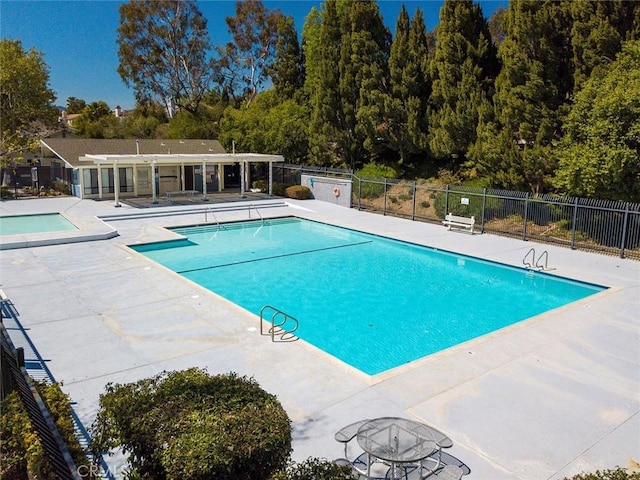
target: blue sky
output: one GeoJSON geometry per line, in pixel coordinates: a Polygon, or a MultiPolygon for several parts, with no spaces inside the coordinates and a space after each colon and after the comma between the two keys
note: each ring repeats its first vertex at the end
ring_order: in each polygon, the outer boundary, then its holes
{"type": "MultiPolygon", "coordinates": [[[[65,106],[68,97],[74,96],[89,102],[103,100],[112,108],[118,105],[125,109],[133,108],[135,104],[132,90],[125,87],[117,72],[118,62],[116,38],[119,21],[118,7],[123,1],[113,0],[36,0],[0,0],[0,34],[1,38],[20,39],[25,49],[34,48],[44,53],[44,58],[50,69],[50,87],[57,93],[57,105],[65,106]]],[[[393,30],[403,2],[411,16],[418,6],[423,12],[427,29],[432,30],[437,23],[442,0],[403,1],[397,0],[380,0],[378,4],[386,25],[393,30]]],[[[235,0],[201,0],[198,4],[208,23],[210,34],[214,44],[224,44],[229,38],[224,18],[235,14],[235,0]]],[[[323,2],[310,0],[264,0],[265,7],[272,9],[279,8],[284,14],[293,16],[299,35],[305,18],[313,6],[317,7],[323,2]]],[[[507,6],[508,0],[484,0],[479,2],[487,19],[500,5],[507,6]]]]}

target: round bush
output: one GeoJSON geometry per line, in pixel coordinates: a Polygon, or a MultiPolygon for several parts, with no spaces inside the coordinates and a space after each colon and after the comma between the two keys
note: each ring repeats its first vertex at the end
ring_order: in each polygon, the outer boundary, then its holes
{"type": "Polygon", "coordinates": [[[128,384],[107,384],[106,391],[100,398],[100,409],[92,428],[92,451],[99,453],[118,447],[129,454],[128,461],[132,471],[142,478],[171,479],[221,479],[256,480],[263,479],[284,468],[291,454],[291,427],[290,420],[276,397],[266,392],[252,379],[233,374],[210,376],[205,371],[193,368],[185,371],[165,372],[155,377],[128,384]]]}
{"type": "Polygon", "coordinates": [[[285,189],[285,196],[291,198],[302,200],[308,199],[312,198],[312,192],[308,187],[300,185],[295,185],[289,187],[285,189]]]}

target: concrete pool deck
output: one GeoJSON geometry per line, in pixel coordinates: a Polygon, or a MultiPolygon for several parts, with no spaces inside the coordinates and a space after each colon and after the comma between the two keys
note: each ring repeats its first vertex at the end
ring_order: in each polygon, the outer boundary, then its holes
{"type": "MultiPolygon", "coordinates": [[[[548,252],[551,274],[608,286],[609,290],[374,377],[368,377],[302,342],[274,343],[260,335],[257,317],[129,250],[126,245],[168,239],[174,235],[161,227],[204,223],[204,210],[193,206],[149,209],[115,208],[113,204],[67,197],[0,202],[0,215],[60,212],[83,223],[82,235],[117,232],[117,236],[100,240],[4,250],[0,253],[0,286],[17,307],[23,326],[57,380],[75,403],[75,410],[88,428],[96,412],[99,396],[108,382],[131,382],[168,370],[202,367],[212,374],[231,372],[254,377],[265,390],[278,396],[293,422],[293,459],[300,461],[310,456],[332,459],[343,456],[343,446],[334,440],[334,433],[344,425],[363,418],[399,415],[431,424],[451,437],[455,445],[447,451],[472,469],[466,479],[559,479],[582,472],[629,466],[640,460],[640,262],[489,235],[472,235],[463,231],[447,231],[444,227],[357,211],[318,201],[273,200],[259,201],[262,217],[295,215],[518,266],[530,248],[548,252]]],[[[217,222],[248,219],[249,212],[237,201],[230,210],[212,204],[217,222]]]]}

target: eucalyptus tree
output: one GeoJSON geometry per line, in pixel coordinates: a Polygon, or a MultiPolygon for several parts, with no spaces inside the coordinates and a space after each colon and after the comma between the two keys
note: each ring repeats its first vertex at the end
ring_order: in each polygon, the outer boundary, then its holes
{"type": "Polygon", "coordinates": [[[137,101],[156,98],[165,105],[169,119],[178,110],[186,110],[192,113],[197,113],[199,105],[205,93],[209,90],[213,76],[212,64],[207,54],[211,46],[206,20],[198,8],[195,0],[131,0],[119,6],[120,24],[117,30],[117,36],[119,64],[118,72],[126,85],[133,87],[137,101]]]}
{"type": "Polygon", "coordinates": [[[480,109],[487,104],[492,94],[494,80],[498,70],[496,52],[487,23],[483,15],[481,7],[470,0],[445,0],[440,12],[440,21],[436,29],[437,42],[434,57],[430,69],[433,81],[430,102],[429,128],[431,152],[447,167],[451,161],[457,165],[465,160],[468,149],[475,141],[480,109]]]}
{"type": "Polygon", "coordinates": [[[32,48],[25,52],[21,40],[1,39],[0,44],[0,112],[0,157],[3,166],[24,152],[37,146],[40,136],[55,129],[58,112],[54,106],[55,94],[49,86],[49,68],[44,59],[44,54],[32,48]]]}
{"type": "Polygon", "coordinates": [[[226,17],[226,21],[232,40],[223,47],[217,47],[218,57],[216,64],[217,81],[223,86],[226,93],[238,103],[245,102],[245,106],[251,103],[268,79],[275,60],[278,37],[278,26],[283,15],[279,10],[268,10],[260,0],[236,1],[236,13],[234,17],[226,17]]]}

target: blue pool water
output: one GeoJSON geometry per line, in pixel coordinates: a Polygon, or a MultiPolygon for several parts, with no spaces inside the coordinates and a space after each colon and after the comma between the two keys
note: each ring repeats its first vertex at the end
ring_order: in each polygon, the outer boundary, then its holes
{"type": "Polygon", "coordinates": [[[59,213],[52,213],[48,214],[19,215],[11,216],[0,216],[0,235],[10,235],[36,233],[63,231],[77,230],[76,226],[59,213]]]}
{"type": "Polygon", "coordinates": [[[274,220],[177,228],[172,230],[185,236],[184,240],[131,246],[137,251],[257,315],[265,304],[273,306],[300,320],[299,337],[367,374],[374,375],[596,293],[605,288],[515,268],[321,223],[294,218],[274,220]]]}

